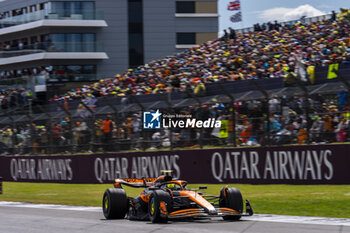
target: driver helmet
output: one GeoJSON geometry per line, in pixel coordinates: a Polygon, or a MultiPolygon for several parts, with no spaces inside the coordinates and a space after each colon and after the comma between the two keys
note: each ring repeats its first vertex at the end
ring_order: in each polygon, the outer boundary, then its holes
{"type": "Polygon", "coordinates": [[[175,189],[176,187],[177,186],[173,183],[169,183],[165,186],[170,189],[175,189]]]}

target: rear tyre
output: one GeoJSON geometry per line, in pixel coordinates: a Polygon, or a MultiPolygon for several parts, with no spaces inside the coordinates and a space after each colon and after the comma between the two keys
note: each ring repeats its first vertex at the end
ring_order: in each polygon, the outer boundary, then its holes
{"type": "Polygon", "coordinates": [[[171,197],[169,193],[162,190],[155,190],[150,196],[149,202],[148,205],[148,209],[150,221],[153,223],[166,223],[168,220],[168,214],[171,210],[172,208],[171,201],[171,197]]]}
{"type": "Polygon", "coordinates": [[[128,205],[129,205],[127,196],[125,190],[120,188],[110,188],[105,191],[103,198],[102,209],[103,207],[103,213],[106,219],[123,219],[125,216],[128,210],[128,205]]]}
{"type": "MultiPolygon", "coordinates": [[[[222,187],[220,194],[219,205],[220,207],[224,207],[232,209],[240,213],[240,214],[243,213],[243,199],[240,191],[236,188],[232,188],[224,187],[223,189],[222,187]]],[[[238,220],[242,217],[241,216],[237,216],[231,215],[233,216],[223,216],[224,221],[225,220],[238,220]]]]}

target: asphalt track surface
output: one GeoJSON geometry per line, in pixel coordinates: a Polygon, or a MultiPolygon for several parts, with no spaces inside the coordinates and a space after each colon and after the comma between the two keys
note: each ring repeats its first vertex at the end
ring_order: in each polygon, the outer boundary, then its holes
{"type": "Polygon", "coordinates": [[[247,217],[240,221],[234,222],[227,222],[220,219],[169,222],[166,224],[154,224],[147,222],[138,222],[126,220],[105,220],[101,211],[97,209],[85,210],[62,208],[40,208],[0,205],[0,233],[55,233],[100,232],[130,232],[134,233],[143,232],[165,232],[170,233],[174,232],[207,233],[219,232],[262,233],[323,233],[350,233],[350,222],[330,222],[329,226],[326,221],[321,224],[313,223],[299,223],[271,222],[260,216],[254,217],[247,217]]]}

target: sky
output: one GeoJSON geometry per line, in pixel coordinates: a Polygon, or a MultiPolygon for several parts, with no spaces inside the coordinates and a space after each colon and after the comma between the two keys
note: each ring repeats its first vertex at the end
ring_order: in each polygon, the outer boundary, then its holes
{"type": "Polygon", "coordinates": [[[241,6],[243,21],[239,23],[232,23],[229,17],[238,11],[228,11],[227,8],[229,2],[234,0],[219,0],[220,32],[224,29],[230,27],[237,29],[250,27],[257,23],[261,23],[276,20],[281,21],[296,20],[303,16],[315,16],[329,13],[334,9],[337,13],[340,8],[350,8],[350,0],[241,0],[241,6]]]}

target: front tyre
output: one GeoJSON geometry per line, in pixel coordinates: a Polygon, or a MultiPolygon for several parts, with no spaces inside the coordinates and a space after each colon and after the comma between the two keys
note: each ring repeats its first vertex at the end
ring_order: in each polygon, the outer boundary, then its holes
{"type": "MultiPolygon", "coordinates": [[[[220,194],[219,205],[220,207],[224,207],[232,209],[240,213],[241,215],[243,212],[243,199],[240,191],[236,188],[232,188],[224,187],[223,189],[222,187],[220,194]]],[[[234,215],[231,215],[227,216],[223,216],[224,221],[225,220],[238,220],[242,217],[240,216],[234,215]]]]}
{"type": "Polygon", "coordinates": [[[150,221],[153,223],[166,223],[168,220],[168,213],[170,212],[171,208],[171,197],[169,193],[162,190],[155,190],[150,196],[150,197],[148,205],[148,209],[150,221]]]}
{"type": "Polygon", "coordinates": [[[126,193],[124,189],[118,188],[111,188],[106,190],[103,196],[102,209],[103,207],[103,213],[106,219],[123,219],[125,216],[128,210],[128,201],[126,193]]]}

